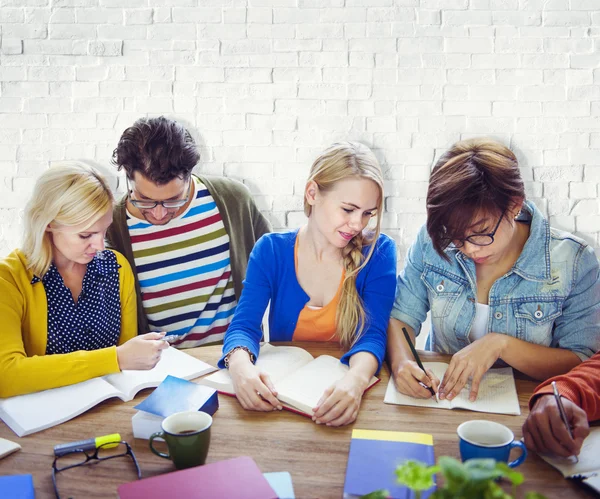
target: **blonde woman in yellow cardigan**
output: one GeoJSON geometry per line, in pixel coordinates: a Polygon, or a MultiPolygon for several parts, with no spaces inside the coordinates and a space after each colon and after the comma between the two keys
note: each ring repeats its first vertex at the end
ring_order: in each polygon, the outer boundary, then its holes
{"type": "Polygon", "coordinates": [[[83,164],[72,162],[53,167],[39,177],[25,212],[25,231],[23,244],[0,262],[0,397],[8,397],[72,384],[124,369],[150,369],[158,362],[162,350],[169,345],[161,339],[164,333],[153,333],[137,336],[136,298],[132,271],[128,262],[121,254],[104,248],[105,234],[112,221],[113,196],[106,182],[96,170],[83,164]]]}

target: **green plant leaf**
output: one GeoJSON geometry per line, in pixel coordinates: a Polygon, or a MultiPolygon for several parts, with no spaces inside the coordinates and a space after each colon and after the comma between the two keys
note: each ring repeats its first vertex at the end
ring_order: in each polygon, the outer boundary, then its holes
{"type": "Polygon", "coordinates": [[[452,490],[456,486],[463,484],[468,478],[468,474],[463,464],[455,459],[447,456],[443,456],[439,458],[438,463],[442,473],[448,485],[448,489],[452,490]]]}
{"type": "Polygon", "coordinates": [[[535,492],[527,492],[525,496],[525,499],[547,499],[545,495],[535,492]]]}
{"type": "Polygon", "coordinates": [[[433,476],[439,467],[430,467],[421,462],[412,460],[409,460],[396,468],[397,483],[404,485],[414,491],[422,491],[427,490],[434,485],[433,476]]]}
{"type": "Polygon", "coordinates": [[[362,499],[387,499],[389,496],[389,491],[385,490],[378,490],[359,497],[362,499]]]}
{"type": "Polygon", "coordinates": [[[509,480],[513,485],[518,486],[524,482],[524,478],[522,474],[516,471],[509,467],[506,463],[502,462],[498,462],[496,465],[497,469],[501,470],[503,473],[503,477],[509,480]]]}
{"type": "Polygon", "coordinates": [[[468,475],[469,480],[476,482],[485,482],[502,477],[504,474],[502,470],[497,468],[496,461],[493,459],[472,459],[465,462],[464,465],[468,475]]]}

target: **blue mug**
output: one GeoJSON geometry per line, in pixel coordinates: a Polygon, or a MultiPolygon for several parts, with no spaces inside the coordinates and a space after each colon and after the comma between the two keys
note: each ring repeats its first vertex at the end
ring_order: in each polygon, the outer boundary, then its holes
{"type": "Polygon", "coordinates": [[[523,463],[527,456],[527,452],[523,442],[514,440],[514,434],[510,429],[503,425],[492,421],[480,420],[472,420],[463,423],[457,427],[457,432],[460,442],[459,446],[461,458],[463,462],[474,458],[490,458],[498,461],[507,463],[509,467],[514,468],[523,463]],[[521,455],[513,461],[508,462],[511,449],[520,447],[521,451],[521,455]]]}

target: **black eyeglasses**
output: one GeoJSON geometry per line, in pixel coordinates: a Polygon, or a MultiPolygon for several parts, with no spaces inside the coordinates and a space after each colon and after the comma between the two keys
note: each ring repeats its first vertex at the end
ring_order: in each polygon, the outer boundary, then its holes
{"type": "Polygon", "coordinates": [[[138,200],[131,197],[132,190],[129,183],[129,180],[126,176],[126,181],[128,197],[132,205],[139,209],[147,210],[155,208],[157,205],[161,205],[166,209],[175,209],[180,208],[186,204],[189,200],[190,195],[189,190],[189,182],[187,187],[188,193],[187,197],[185,199],[171,200],[162,201],[148,200],[138,200]]]}
{"type": "Polygon", "coordinates": [[[94,452],[78,449],[63,455],[55,457],[52,466],[52,481],[57,499],[60,499],[57,483],[57,475],[61,472],[93,462],[99,462],[121,457],[129,456],[133,462],[137,474],[137,478],[141,480],[141,471],[136,458],[129,444],[123,440],[119,442],[108,442],[96,448],[94,452]]]}
{"type": "Polygon", "coordinates": [[[487,246],[491,245],[494,241],[494,237],[504,216],[505,211],[503,211],[495,227],[491,233],[483,234],[473,234],[463,239],[448,239],[448,244],[452,242],[456,248],[462,248],[466,241],[470,243],[477,246],[487,246]]]}

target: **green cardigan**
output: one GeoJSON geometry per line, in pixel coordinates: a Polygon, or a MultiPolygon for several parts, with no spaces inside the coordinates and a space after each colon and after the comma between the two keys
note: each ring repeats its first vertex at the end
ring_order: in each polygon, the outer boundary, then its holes
{"type": "MultiPolygon", "coordinates": [[[[206,187],[216,203],[227,233],[230,239],[230,256],[233,280],[237,301],[240,298],[248,260],[251,251],[255,243],[262,235],[271,231],[270,225],[266,218],[260,213],[246,186],[239,182],[231,179],[219,177],[207,177],[196,175],[206,187]]],[[[127,259],[135,271],[135,262],[127,223],[126,206],[127,196],[125,195],[114,207],[113,222],[107,233],[108,245],[123,254],[127,259]]],[[[137,275],[134,271],[137,297],[138,335],[151,331],[143,308],[141,291],[137,275]]]]}

